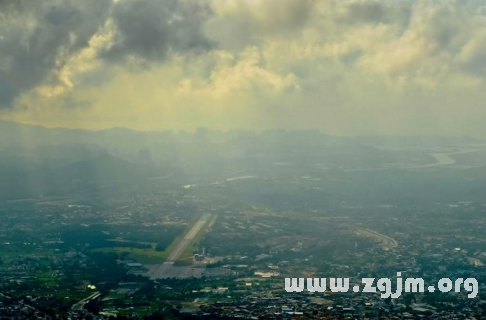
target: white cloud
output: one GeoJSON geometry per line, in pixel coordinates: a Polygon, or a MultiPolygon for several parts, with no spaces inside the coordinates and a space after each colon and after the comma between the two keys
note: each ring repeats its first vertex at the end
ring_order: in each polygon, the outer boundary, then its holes
{"type": "MultiPolygon", "coordinates": [[[[325,128],[337,133],[396,132],[415,132],[460,133],[461,129],[476,135],[486,134],[479,126],[453,126],[454,121],[465,124],[485,115],[486,111],[478,102],[484,99],[484,80],[486,76],[486,11],[480,1],[374,0],[184,0],[144,1],[122,0],[112,5],[96,32],[87,32],[82,46],[71,49],[77,41],[67,32],[55,51],[36,55],[25,58],[40,61],[47,56],[51,61],[27,86],[19,80],[9,82],[24,109],[8,111],[7,116],[21,118],[43,110],[51,117],[68,119],[69,110],[60,111],[66,102],[85,107],[74,111],[84,127],[92,116],[104,119],[94,126],[124,125],[144,128],[209,126],[229,128],[238,127],[292,126],[325,128]],[[32,106],[40,91],[45,102],[32,106]]],[[[37,30],[39,19],[38,12],[23,13],[24,25],[10,15],[0,23],[11,26],[0,41],[0,53],[5,40],[12,41],[15,31],[25,36],[37,30]]],[[[0,72],[11,74],[18,65],[15,55],[0,55],[0,72]]],[[[30,38],[18,37],[17,50],[30,38]]],[[[67,125],[76,126],[71,120],[67,125]]]]}

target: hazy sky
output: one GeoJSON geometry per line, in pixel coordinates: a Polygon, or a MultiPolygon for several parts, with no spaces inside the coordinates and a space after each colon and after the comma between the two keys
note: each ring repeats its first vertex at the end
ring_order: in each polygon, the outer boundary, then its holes
{"type": "Polygon", "coordinates": [[[0,0],[0,118],[43,125],[96,129],[122,126],[145,130],[190,129],[201,127],[220,129],[315,128],[331,134],[433,134],[486,136],[486,2],[482,0],[135,0],[24,0],[0,0]]]}

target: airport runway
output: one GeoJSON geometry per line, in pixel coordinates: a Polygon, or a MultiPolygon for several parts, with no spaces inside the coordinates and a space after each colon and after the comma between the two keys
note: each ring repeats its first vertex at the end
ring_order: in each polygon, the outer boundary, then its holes
{"type": "Polygon", "coordinates": [[[177,270],[180,268],[191,268],[189,267],[174,267],[173,265],[176,260],[180,258],[181,254],[184,252],[187,247],[205,225],[212,215],[210,214],[204,214],[195,224],[184,237],[177,245],[172,251],[163,264],[157,265],[147,266],[149,270],[148,274],[151,279],[157,279],[175,277],[182,270],[177,270]]]}

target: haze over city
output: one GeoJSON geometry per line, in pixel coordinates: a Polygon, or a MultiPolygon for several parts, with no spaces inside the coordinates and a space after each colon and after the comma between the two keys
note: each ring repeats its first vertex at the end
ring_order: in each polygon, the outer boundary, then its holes
{"type": "Polygon", "coordinates": [[[386,320],[486,320],[486,125],[486,3],[475,0],[0,0],[0,320],[386,320]]]}

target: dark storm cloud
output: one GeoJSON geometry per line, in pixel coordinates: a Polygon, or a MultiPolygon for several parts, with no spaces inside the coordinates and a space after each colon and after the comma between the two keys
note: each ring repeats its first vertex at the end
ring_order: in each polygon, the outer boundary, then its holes
{"type": "Polygon", "coordinates": [[[195,52],[208,49],[211,43],[201,34],[201,24],[210,11],[195,1],[173,0],[123,0],[115,3],[111,0],[50,0],[46,1],[0,0],[0,108],[10,108],[21,94],[29,91],[43,84],[55,84],[60,81],[56,74],[72,56],[88,46],[90,40],[111,17],[115,27],[113,45],[99,55],[110,61],[123,61],[126,56],[135,56],[147,61],[163,61],[169,52],[195,52]]]}
{"type": "Polygon", "coordinates": [[[101,54],[103,58],[115,61],[121,60],[128,56],[132,56],[150,61],[163,61],[169,52],[194,52],[205,51],[211,47],[211,43],[202,33],[202,24],[210,13],[209,7],[195,1],[167,0],[122,0],[115,5],[112,13],[112,17],[116,28],[113,46],[101,54]]]}
{"type": "Polygon", "coordinates": [[[78,1],[72,0],[36,1],[9,1],[1,0],[0,5],[0,108],[10,107],[15,99],[25,92],[29,91],[53,76],[56,70],[59,70],[70,56],[88,45],[89,40],[105,22],[112,2],[111,0],[88,0],[78,1]]]}

